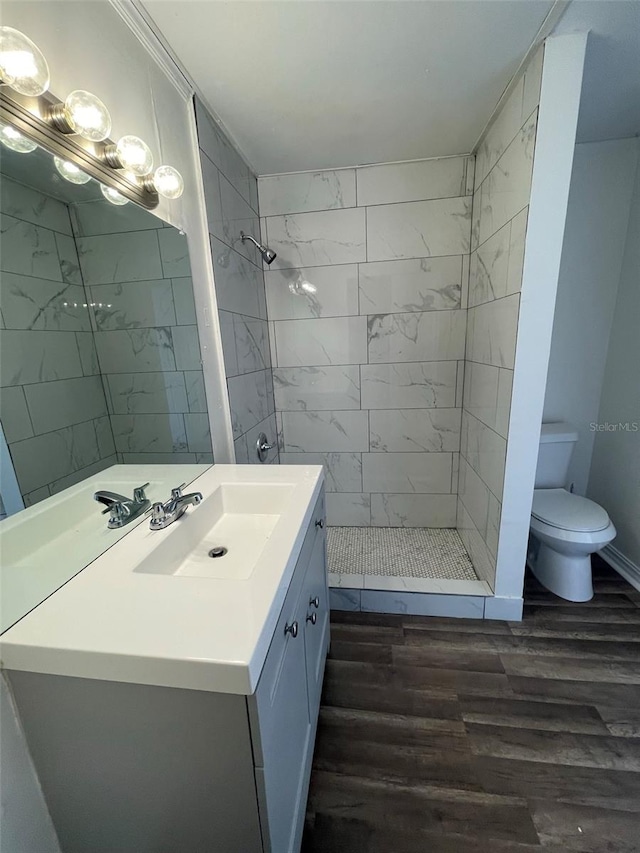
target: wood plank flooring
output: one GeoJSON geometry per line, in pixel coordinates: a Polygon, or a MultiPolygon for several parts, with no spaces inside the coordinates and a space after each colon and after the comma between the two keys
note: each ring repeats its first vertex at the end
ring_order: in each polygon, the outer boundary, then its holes
{"type": "Polygon", "coordinates": [[[515,623],[338,612],[332,614],[332,646],[326,672],[303,845],[304,853],[556,853],[640,853],[640,595],[597,557],[594,561],[595,597],[586,604],[570,604],[547,592],[531,576],[526,580],[524,622],[515,623]]]}

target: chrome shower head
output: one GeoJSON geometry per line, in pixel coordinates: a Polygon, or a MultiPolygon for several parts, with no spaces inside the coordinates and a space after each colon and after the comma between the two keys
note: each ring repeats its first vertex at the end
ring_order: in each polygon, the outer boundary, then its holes
{"type": "Polygon", "coordinates": [[[242,242],[249,240],[254,244],[260,253],[265,263],[269,265],[276,259],[276,252],[272,251],[266,246],[256,241],[254,237],[241,232],[241,236],[242,242]]]}

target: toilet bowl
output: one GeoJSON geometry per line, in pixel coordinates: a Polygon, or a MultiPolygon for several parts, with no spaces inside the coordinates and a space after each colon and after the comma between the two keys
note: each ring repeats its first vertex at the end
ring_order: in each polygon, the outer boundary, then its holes
{"type": "Polygon", "coordinates": [[[535,489],[531,516],[530,535],[527,563],[538,580],[550,591],[567,600],[576,602],[587,601],[593,597],[591,554],[599,550],[614,539],[616,531],[605,510],[596,503],[560,488],[535,489]]]}

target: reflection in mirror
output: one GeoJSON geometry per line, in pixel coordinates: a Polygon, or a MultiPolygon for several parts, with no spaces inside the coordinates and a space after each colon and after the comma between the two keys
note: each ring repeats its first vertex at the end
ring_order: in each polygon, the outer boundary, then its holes
{"type": "Polygon", "coordinates": [[[149,482],[145,498],[166,501],[171,487],[193,480],[213,460],[186,236],[133,203],[106,195],[99,183],[40,148],[16,150],[1,144],[0,341],[0,511],[5,519],[0,526],[0,546],[3,552],[3,628],[27,612],[144,518],[142,511],[128,524],[108,529],[109,506],[93,500],[93,493],[103,489],[133,500],[135,488],[149,482]]]}

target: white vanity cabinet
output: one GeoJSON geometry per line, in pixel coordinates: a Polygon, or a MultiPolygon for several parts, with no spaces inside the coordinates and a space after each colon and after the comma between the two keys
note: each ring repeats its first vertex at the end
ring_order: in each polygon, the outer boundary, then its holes
{"type": "Polygon", "coordinates": [[[300,849],[324,669],[329,640],[329,624],[323,493],[316,501],[255,690],[251,695],[15,670],[6,670],[40,782],[64,853],[296,853],[300,849]]]}

